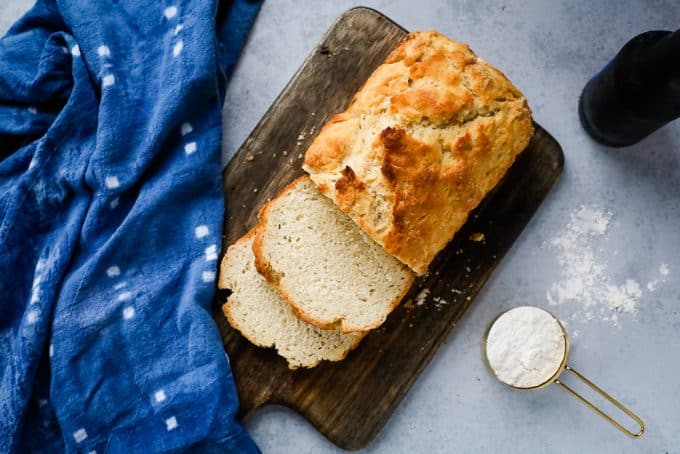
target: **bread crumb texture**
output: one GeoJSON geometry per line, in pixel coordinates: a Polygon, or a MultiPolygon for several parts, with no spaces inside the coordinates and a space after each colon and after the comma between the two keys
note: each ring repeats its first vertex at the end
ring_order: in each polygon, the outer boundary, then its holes
{"type": "Polygon", "coordinates": [[[219,283],[220,288],[230,289],[232,292],[223,308],[230,324],[254,344],[264,348],[274,347],[280,355],[286,359],[290,368],[313,367],[323,360],[337,361],[345,358],[349,351],[358,345],[364,334],[359,332],[346,334],[336,330],[323,330],[298,319],[289,306],[280,296],[276,289],[268,283],[255,269],[252,247],[254,236],[252,232],[242,238],[229,248],[222,261],[219,283]]]}
{"type": "Polygon", "coordinates": [[[333,117],[323,128],[307,150],[303,166],[321,191],[329,197],[373,239],[389,253],[421,275],[436,255],[447,244],[466,221],[468,214],[500,180],[517,156],[527,145],[533,133],[531,114],[525,98],[502,73],[475,55],[467,45],[455,42],[434,31],[410,33],[404,40],[373,73],[345,111],[333,117]]]}
{"type": "Polygon", "coordinates": [[[404,265],[386,252],[360,229],[328,199],[319,192],[306,175],[296,180],[278,196],[262,208],[259,216],[260,222],[253,247],[258,271],[277,287],[299,317],[308,322],[325,329],[338,328],[345,332],[366,331],[380,326],[408,291],[414,278],[413,273],[404,265]]]}

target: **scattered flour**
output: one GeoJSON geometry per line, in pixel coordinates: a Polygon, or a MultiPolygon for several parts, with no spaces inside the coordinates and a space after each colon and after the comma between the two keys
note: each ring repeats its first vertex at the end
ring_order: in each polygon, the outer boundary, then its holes
{"type": "Polygon", "coordinates": [[[650,292],[654,292],[655,291],[659,281],[657,280],[659,279],[655,279],[647,283],[647,288],[650,292]]]}
{"type": "MultiPolygon", "coordinates": [[[[587,320],[593,320],[599,313],[599,319],[611,321],[613,325],[619,326],[618,313],[635,313],[643,291],[639,283],[631,277],[619,286],[611,282],[607,274],[605,265],[596,259],[594,246],[598,246],[597,242],[605,235],[613,213],[590,206],[582,206],[571,213],[569,224],[551,242],[558,252],[557,259],[562,268],[562,280],[552,284],[546,294],[547,301],[552,305],[559,305],[568,302],[577,302],[583,307],[583,317],[587,320]]],[[[655,291],[659,283],[659,279],[655,279],[646,284],[646,289],[651,292],[655,291]]],[[[659,269],[660,276],[668,276],[670,270],[666,264],[662,264],[659,269]]]]}
{"type": "Polygon", "coordinates": [[[558,250],[558,262],[562,267],[563,279],[559,282],[553,284],[546,294],[548,302],[553,305],[563,304],[568,301],[579,301],[583,304],[587,316],[589,308],[595,305],[601,297],[602,285],[604,278],[604,266],[596,261],[592,245],[592,238],[604,235],[608,227],[611,217],[611,213],[601,211],[594,207],[582,206],[571,214],[570,220],[563,232],[550,241],[558,250]]]}
{"type": "Polygon", "coordinates": [[[665,282],[665,278],[670,275],[670,269],[666,263],[662,263],[659,268],[659,273],[661,276],[661,278],[657,278],[652,280],[648,282],[646,286],[649,292],[654,292],[657,288],[658,284],[661,282],[665,282]]]}
{"type": "MultiPolygon", "coordinates": [[[[618,287],[608,284],[607,285],[604,293],[605,301],[610,309],[615,310],[620,312],[633,313],[637,310],[637,302],[642,294],[640,286],[637,282],[631,279],[627,279],[626,283],[618,287]]],[[[612,317],[616,315],[617,314],[613,314],[612,317]]]]}

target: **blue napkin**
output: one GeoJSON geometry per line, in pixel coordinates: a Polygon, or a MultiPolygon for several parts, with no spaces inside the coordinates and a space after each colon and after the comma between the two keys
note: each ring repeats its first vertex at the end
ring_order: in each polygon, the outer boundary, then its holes
{"type": "Polygon", "coordinates": [[[226,81],[260,5],[260,1],[176,0],[40,0],[0,42],[0,452],[229,452],[257,452],[257,448],[235,418],[238,401],[228,361],[211,315],[224,209],[220,167],[221,109],[226,81]]]}

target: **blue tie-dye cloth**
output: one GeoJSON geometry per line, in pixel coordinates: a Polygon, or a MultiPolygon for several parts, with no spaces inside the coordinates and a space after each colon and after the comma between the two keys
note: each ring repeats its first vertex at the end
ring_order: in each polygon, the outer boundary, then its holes
{"type": "Polygon", "coordinates": [[[176,0],[40,0],[0,42],[0,452],[256,452],[257,448],[235,418],[238,401],[227,358],[211,314],[224,208],[220,174],[221,108],[226,81],[260,5],[260,1],[176,0]]]}

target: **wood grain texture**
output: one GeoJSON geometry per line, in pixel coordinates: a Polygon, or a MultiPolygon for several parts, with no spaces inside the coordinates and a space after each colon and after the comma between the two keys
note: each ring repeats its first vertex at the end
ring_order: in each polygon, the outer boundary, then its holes
{"type": "MultiPolygon", "coordinates": [[[[538,125],[531,142],[499,185],[475,211],[468,222],[431,266],[429,274],[418,279],[403,304],[392,313],[382,327],[370,333],[347,359],[338,363],[324,363],[311,370],[289,371],[285,361],[272,350],[255,347],[229,326],[219,308],[227,296],[218,291],[214,311],[231,364],[241,401],[241,417],[267,403],[283,404],[298,411],[335,444],[346,449],[359,449],[371,441],[380,430],[408,390],[469,306],[498,263],[528,222],[561,173],[564,159],[559,144],[538,125]],[[408,302],[424,288],[429,288],[430,295],[421,307],[408,302]],[[477,243],[468,238],[475,232],[484,232],[485,240],[477,243]]],[[[373,71],[404,36],[406,31],[376,11],[357,7],[345,13],[337,20],[299,70],[225,169],[224,186],[227,208],[223,251],[255,225],[259,206],[301,173],[302,154],[320,128],[332,115],[345,109],[354,94],[373,71]]]]}

